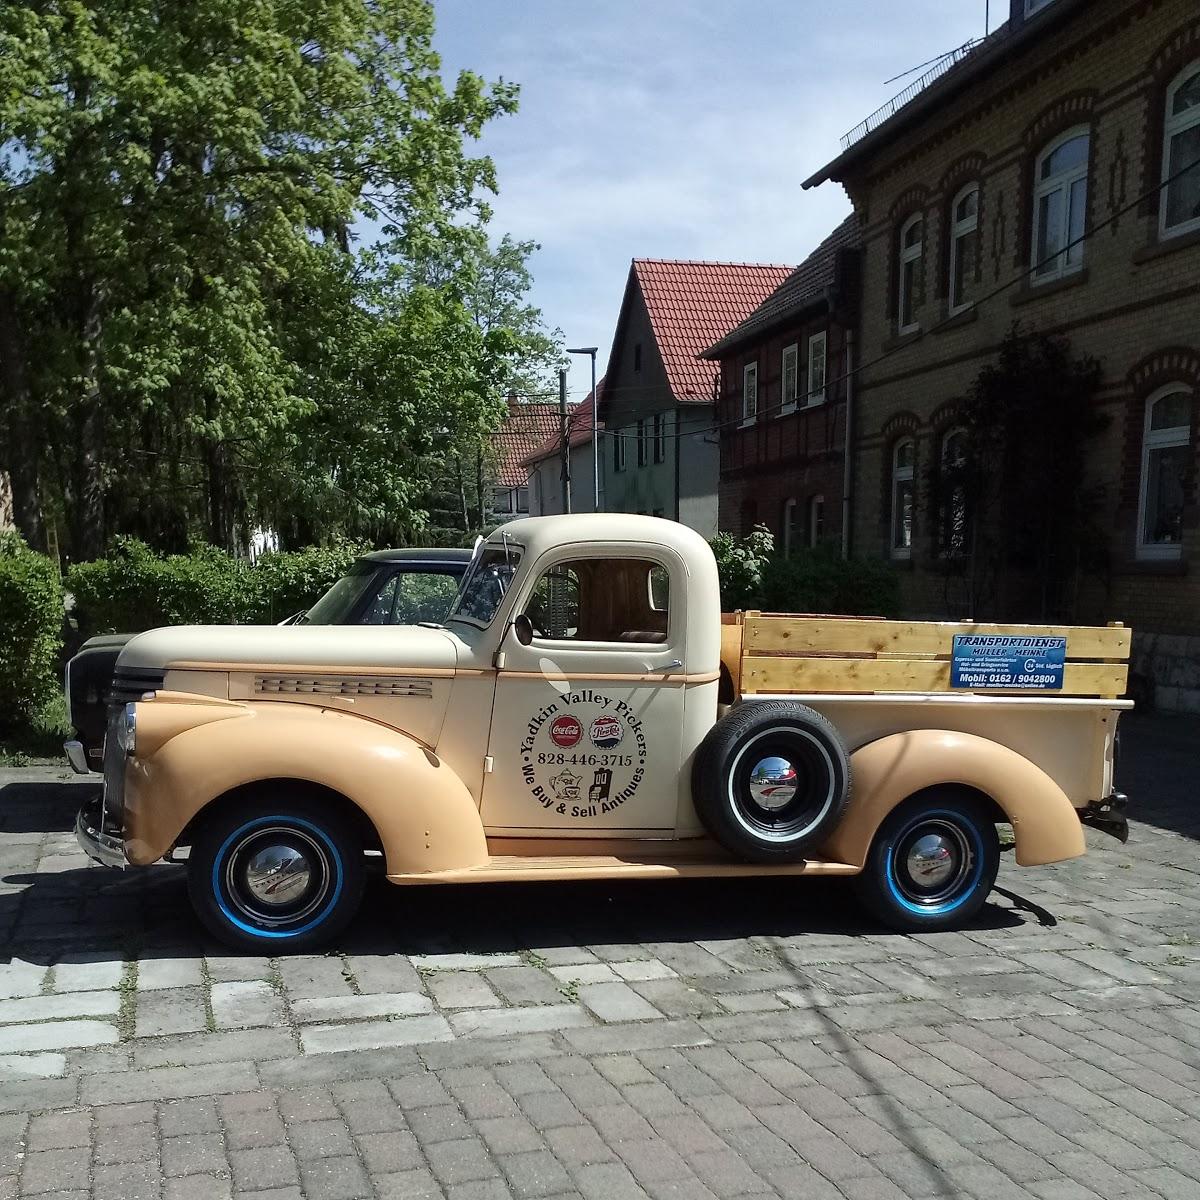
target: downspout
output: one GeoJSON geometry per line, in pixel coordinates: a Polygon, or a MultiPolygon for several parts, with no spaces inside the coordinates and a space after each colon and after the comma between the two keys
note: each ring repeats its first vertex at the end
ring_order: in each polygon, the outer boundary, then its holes
{"type": "Polygon", "coordinates": [[[845,357],[846,387],[845,410],[843,492],[842,501],[842,527],[841,550],[843,559],[850,558],[851,542],[852,491],[853,486],[852,429],[854,381],[853,369],[854,347],[854,331],[847,327],[845,335],[846,352],[845,357]]]}

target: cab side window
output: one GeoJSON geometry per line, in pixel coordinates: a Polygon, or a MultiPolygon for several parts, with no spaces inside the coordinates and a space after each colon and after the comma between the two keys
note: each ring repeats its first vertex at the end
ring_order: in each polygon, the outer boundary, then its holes
{"type": "Polygon", "coordinates": [[[645,559],[590,558],[557,563],[540,577],[525,609],[537,638],[586,642],[662,644],[667,640],[669,612],[669,576],[665,567],[645,559]]]}

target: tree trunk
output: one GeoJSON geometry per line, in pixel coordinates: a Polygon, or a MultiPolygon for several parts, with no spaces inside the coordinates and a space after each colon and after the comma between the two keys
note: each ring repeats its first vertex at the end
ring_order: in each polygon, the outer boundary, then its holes
{"type": "Polygon", "coordinates": [[[13,295],[9,289],[0,289],[0,393],[7,418],[3,460],[0,465],[7,471],[12,491],[14,524],[32,549],[45,552],[47,543],[40,499],[40,453],[37,441],[30,435],[28,419],[32,402],[24,343],[13,295]]]}

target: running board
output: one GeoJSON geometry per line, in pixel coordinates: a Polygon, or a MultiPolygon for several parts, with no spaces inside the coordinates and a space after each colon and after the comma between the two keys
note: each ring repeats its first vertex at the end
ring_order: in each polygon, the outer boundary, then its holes
{"type": "Polygon", "coordinates": [[[588,879],[657,879],[802,875],[849,876],[859,874],[861,869],[850,864],[823,860],[810,860],[785,864],[761,864],[725,859],[702,857],[691,858],[660,853],[641,856],[581,855],[494,855],[487,863],[472,868],[423,873],[388,874],[389,881],[402,885],[475,882],[562,881],[588,879]]]}

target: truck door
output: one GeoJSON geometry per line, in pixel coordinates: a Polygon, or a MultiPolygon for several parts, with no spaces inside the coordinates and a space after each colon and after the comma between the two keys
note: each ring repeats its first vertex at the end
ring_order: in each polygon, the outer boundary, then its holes
{"type": "Polygon", "coordinates": [[[559,547],[543,556],[512,611],[528,618],[534,636],[526,646],[510,630],[501,647],[488,755],[490,768],[484,779],[482,814],[487,832],[512,835],[579,837],[670,833],[677,821],[686,657],[686,574],[682,560],[666,548],[588,545],[585,554],[580,546],[559,547]]]}

